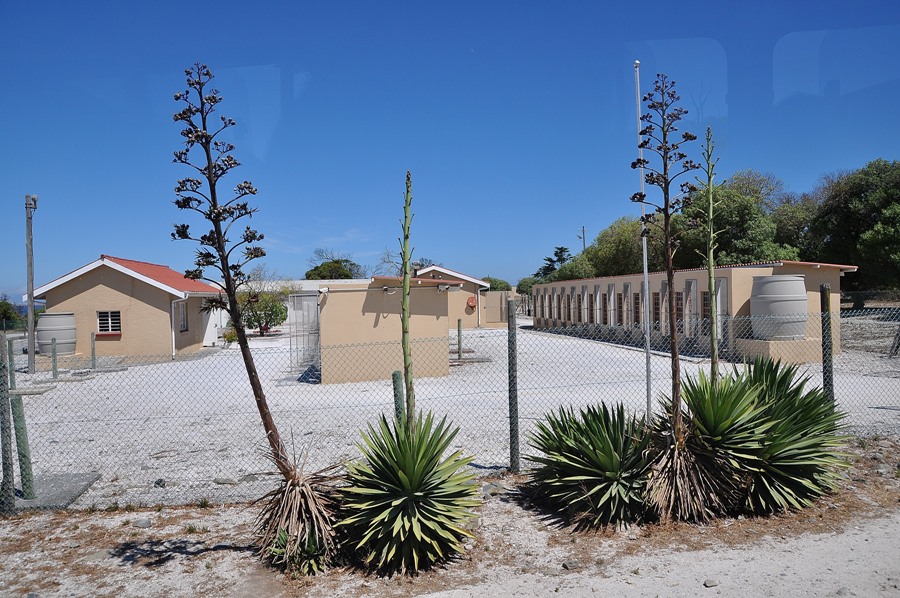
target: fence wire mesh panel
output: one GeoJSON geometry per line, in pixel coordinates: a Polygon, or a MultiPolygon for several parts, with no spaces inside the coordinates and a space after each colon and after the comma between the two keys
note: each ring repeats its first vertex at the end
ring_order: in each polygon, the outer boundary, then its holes
{"type": "MultiPolygon", "coordinates": [[[[263,430],[238,347],[211,347],[187,356],[57,356],[55,375],[51,356],[37,355],[36,372],[28,375],[23,337],[11,342],[11,393],[23,399],[34,476],[96,471],[100,477],[73,505],[77,507],[243,501],[260,497],[273,486],[263,430]]],[[[286,443],[308,470],[358,457],[359,432],[382,417],[394,418],[395,400],[391,372],[402,368],[400,341],[320,347],[318,363],[297,359],[290,338],[254,338],[252,351],[273,416],[286,443]]],[[[539,418],[563,406],[578,408],[589,404],[622,402],[631,411],[643,416],[647,407],[647,361],[641,329],[591,324],[550,328],[532,325],[531,318],[519,318],[516,339],[519,440],[523,457],[534,451],[527,440],[539,418]]],[[[412,350],[417,409],[448,417],[460,429],[452,447],[475,457],[473,468],[484,473],[507,467],[510,455],[509,384],[507,362],[509,336],[506,329],[472,329],[438,338],[414,340],[412,350]]],[[[900,434],[900,309],[865,309],[831,314],[834,396],[853,434],[900,434]]],[[[735,318],[719,322],[721,371],[739,369],[755,355],[768,355],[797,365],[813,386],[823,386],[822,314],[791,317],[735,318]]],[[[693,376],[710,368],[709,321],[678,322],[682,376],[693,376]]],[[[652,326],[649,366],[653,410],[671,389],[668,322],[652,326]]]]}

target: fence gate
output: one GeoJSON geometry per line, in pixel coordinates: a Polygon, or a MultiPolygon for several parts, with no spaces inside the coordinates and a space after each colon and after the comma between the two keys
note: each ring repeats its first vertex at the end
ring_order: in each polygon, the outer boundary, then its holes
{"type": "Polygon", "coordinates": [[[296,294],[289,295],[289,310],[288,319],[291,330],[291,362],[292,372],[303,373],[310,369],[317,369],[320,365],[318,291],[306,291],[296,294]]]}

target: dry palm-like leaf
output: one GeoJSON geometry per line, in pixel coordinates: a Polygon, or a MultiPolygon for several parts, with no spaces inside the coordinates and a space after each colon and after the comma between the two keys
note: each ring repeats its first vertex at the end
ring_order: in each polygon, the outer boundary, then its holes
{"type": "Polygon", "coordinates": [[[647,495],[649,503],[663,521],[676,520],[694,522],[704,522],[726,510],[726,505],[722,498],[721,476],[716,475],[722,465],[713,454],[709,453],[685,437],[680,442],[669,432],[656,431],[654,441],[656,446],[651,449],[654,454],[647,483],[647,495]]]}
{"type": "Polygon", "coordinates": [[[264,503],[255,523],[257,542],[260,555],[274,565],[291,569],[306,575],[315,574],[326,567],[337,551],[337,544],[333,527],[335,502],[334,497],[335,486],[340,477],[337,472],[341,466],[332,466],[310,473],[304,471],[303,465],[294,468],[295,474],[290,480],[282,479],[279,486],[256,501],[264,503]]]}

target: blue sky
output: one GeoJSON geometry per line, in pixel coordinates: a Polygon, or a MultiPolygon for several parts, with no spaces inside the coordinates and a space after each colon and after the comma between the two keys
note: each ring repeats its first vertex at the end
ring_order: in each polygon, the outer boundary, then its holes
{"type": "Polygon", "coordinates": [[[182,138],[170,115],[179,107],[172,94],[185,88],[183,69],[198,60],[211,66],[224,99],[219,112],[237,120],[231,139],[241,162],[227,186],[248,178],[259,188],[253,225],[266,235],[266,266],[282,277],[302,277],[315,247],[350,253],[358,263],[374,265],[385,248],[397,248],[405,171],[412,170],[414,189],[413,243],[416,253],[473,276],[497,276],[513,282],[534,272],[558,244],[579,250],[582,225],[591,239],[618,217],[641,213],[628,199],[640,184],[631,166],[637,146],[633,60],[640,59],[642,91],[648,90],[657,71],[674,77],[689,114],[683,128],[701,136],[712,125],[723,177],[745,167],[772,173],[796,193],[811,190],[821,175],[860,167],[874,158],[900,159],[900,119],[895,115],[900,89],[900,2],[890,1],[633,3],[504,1],[408,2],[149,2],[1,2],[0,7],[0,148],[4,217],[0,290],[18,300],[26,288],[24,195],[41,197],[34,221],[35,284],[40,285],[107,254],[166,264],[180,271],[192,265],[194,245],[170,240],[172,224],[186,219],[172,204],[174,183],[189,172],[170,161],[182,138]]]}

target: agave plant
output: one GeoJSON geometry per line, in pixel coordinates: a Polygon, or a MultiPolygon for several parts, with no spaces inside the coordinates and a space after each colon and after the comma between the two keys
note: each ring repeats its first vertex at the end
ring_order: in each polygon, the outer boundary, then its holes
{"type": "MultiPolygon", "coordinates": [[[[714,382],[701,371],[698,378],[685,378],[683,398],[687,410],[683,416],[686,423],[684,442],[679,446],[670,430],[671,416],[659,418],[655,424],[654,447],[656,454],[651,482],[648,487],[650,501],[663,517],[691,521],[701,521],[731,512],[740,507],[752,472],[758,468],[760,448],[766,431],[771,425],[758,401],[759,389],[741,377],[725,377],[714,382]]],[[[671,412],[672,404],[664,404],[664,411],[671,412]]]]}
{"type": "Polygon", "coordinates": [[[537,432],[530,437],[531,445],[543,454],[526,457],[538,465],[530,474],[534,500],[543,504],[567,521],[574,521],[577,527],[623,526],[641,519],[644,512],[643,496],[648,470],[645,454],[650,438],[643,433],[644,422],[626,414],[621,403],[612,410],[602,403],[599,408],[590,405],[577,414],[570,408],[560,408],[558,414],[552,413],[537,424],[537,432]]]}
{"type": "Polygon", "coordinates": [[[335,486],[340,478],[336,473],[338,466],[333,466],[307,474],[300,465],[291,479],[282,479],[280,485],[255,502],[262,502],[263,506],[255,521],[257,544],[260,556],[274,565],[295,571],[305,575],[311,575],[321,571],[330,563],[337,550],[334,526],[335,486]]]}
{"type": "Polygon", "coordinates": [[[839,411],[823,390],[819,388],[806,389],[810,378],[798,376],[799,367],[765,358],[757,358],[750,369],[740,374],[750,383],[759,387],[760,406],[768,423],[758,458],[759,463],[752,473],[744,507],[751,512],[760,514],[802,508],[809,505],[814,499],[831,491],[838,480],[837,470],[843,463],[838,447],[847,439],[840,434],[840,426],[845,414],[839,411]]]}
{"type": "Polygon", "coordinates": [[[469,510],[479,504],[474,477],[462,469],[472,461],[457,451],[447,457],[443,456],[459,430],[449,428],[445,418],[436,424],[430,412],[424,419],[420,413],[410,428],[404,420],[395,421],[392,427],[383,415],[377,428],[370,425],[367,433],[362,434],[364,444],[359,445],[364,460],[347,464],[348,486],[341,489],[343,508],[348,517],[337,524],[345,528],[356,549],[361,551],[366,564],[386,573],[414,573],[463,550],[462,541],[472,535],[463,527],[474,514],[469,510]]]}

